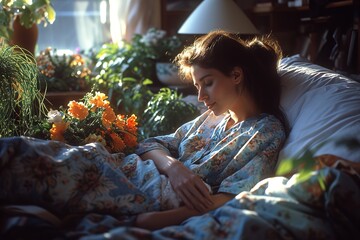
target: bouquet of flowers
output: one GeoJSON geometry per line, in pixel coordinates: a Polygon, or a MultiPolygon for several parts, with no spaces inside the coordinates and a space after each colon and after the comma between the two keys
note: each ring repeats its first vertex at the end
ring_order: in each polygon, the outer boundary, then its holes
{"type": "Polygon", "coordinates": [[[36,60],[41,77],[45,80],[45,84],[48,91],[81,91],[86,90],[86,78],[91,75],[91,70],[87,66],[85,59],[82,55],[78,53],[67,55],[68,54],[59,55],[55,49],[48,48],[40,52],[40,53],[36,58],[36,60]]]}
{"type": "Polygon", "coordinates": [[[72,101],[69,102],[67,110],[50,110],[48,114],[48,121],[51,125],[50,132],[50,139],[66,142],[71,145],[82,145],[93,142],[97,142],[100,143],[107,148],[109,152],[113,153],[118,152],[122,152],[126,154],[131,153],[137,145],[137,118],[134,114],[129,117],[119,114],[116,115],[105,94],[96,91],[95,94],[91,93],[86,94],[82,102],[72,101]]]}

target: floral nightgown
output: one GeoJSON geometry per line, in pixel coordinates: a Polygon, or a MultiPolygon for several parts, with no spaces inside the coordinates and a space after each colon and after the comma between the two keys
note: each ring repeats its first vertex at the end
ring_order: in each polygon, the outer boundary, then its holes
{"type": "Polygon", "coordinates": [[[138,156],[153,149],[163,149],[183,163],[202,178],[204,182],[210,186],[213,193],[222,192],[237,194],[243,191],[248,191],[260,180],[272,174],[277,160],[277,155],[285,138],[283,126],[274,116],[263,114],[255,118],[251,118],[236,124],[229,129],[225,131],[226,124],[230,117],[227,113],[216,117],[211,111],[207,111],[196,119],[183,125],[173,134],[148,139],[140,143],[135,153],[125,156],[121,153],[115,154],[109,154],[101,144],[88,144],[84,146],[70,146],[60,142],[21,137],[7,138],[0,138],[0,204],[33,204],[41,206],[60,216],[75,213],[95,212],[119,216],[136,214],[147,211],[165,210],[176,207],[181,203],[172,189],[167,177],[159,173],[152,160],[143,161],[138,156]]]}

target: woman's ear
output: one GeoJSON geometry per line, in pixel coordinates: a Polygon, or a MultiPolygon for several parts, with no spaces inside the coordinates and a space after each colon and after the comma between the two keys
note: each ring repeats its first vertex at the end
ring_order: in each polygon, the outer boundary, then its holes
{"type": "Polygon", "coordinates": [[[241,83],[243,79],[243,72],[242,68],[238,67],[235,67],[232,72],[233,80],[234,78],[234,83],[237,84],[241,83]]]}

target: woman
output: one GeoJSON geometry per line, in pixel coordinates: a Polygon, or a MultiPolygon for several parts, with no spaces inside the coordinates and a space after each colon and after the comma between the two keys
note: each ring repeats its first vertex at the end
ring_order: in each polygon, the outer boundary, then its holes
{"type": "Polygon", "coordinates": [[[172,224],[178,224],[189,217],[217,208],[234,197],[239,192],[250,189],[253,185],[263,178],[272,174],[277,158],[277,153],[281,146],[285,136],[284,131],[286,124],[285,118],[279,107],[280,97],[280,81],[277,71],[277,66],[281,56],[280,49],[276,43],[268,39],[256,39],[245,42],[224,31],[214,31],[200,38],[178,55],[176,61],[182,75],[185,79],[192,80],[198,91],[198,100],[204,103],[209,110],[198,118],[180,128],[174,135],[174,139],[155,138],[147,140],[141,144],[138,153],[142,159],[153,159],[159,171],[168,177],[174,190],[185,206],[167,211],[143,214],[137,217],[137,225],[149,228],[157,228],[172,224]],[[169,153],[163,146],[181,150],[178,155],[169,153]]]}
{"type": "Polygon", "coordinates": [[[182,75],[193,82],[198,91],[198,100],[204,103],[208,110],[196,119],[183,125],[173,134],[148,139],[139,144],[136,153],[124,157],[119,154],[110,155],[100,144],[90,144],[85,146],[71,147],[58,142],[20,138],[10,139],[0,139],[0,179],[0,203],[40,204],[59,216],[74,213],[98,212],[118,216],[137,216],[135,224],[140,227],[155,229],[179,223],[192,216],[198,215],[218,207],[230,200],[239,192],[250,190],[257,182],[273,173],[279,151],[285,138],[285,119],[279,107],[280,95],[280,80],[277,74],[277,65],[281,57],[281,53],[277,44],[265,38],[245,42],[224,31],[214,31],[200,38],[178,55],[176,60],[182,75]]]}

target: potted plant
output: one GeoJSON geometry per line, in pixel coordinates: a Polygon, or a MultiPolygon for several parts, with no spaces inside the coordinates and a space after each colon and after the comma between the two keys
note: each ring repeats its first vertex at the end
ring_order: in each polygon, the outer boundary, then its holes
{"type": "Polygon", "coordinates": [[[144,35],[139,34],[135,34],[131,41],[129,42],[124,41],[119,44],[109,43],[103,45],[96,55],[96,64],[95,71],[99,72],[102,76],[97,77],[100,79],[108,78],[113,75],[120,75],[123,77],[131,77],[142,81],[146,79],[157,79],[160,81],[158,85],[174,88],[180,88],[187,87],[188,84],[180,80],[176,66],[172,64],[172,61],[181,50],[183,45],[179,37],[175,35],[171,36],[167,36],[165,31],[154,28],[150,28],[144,35]],[[106,71],[106,75],[100,73],[106,71]]]}
{"type": "Polygon", "coordinates": [[[176,129],[186,122],[190,121],[199,115],[200,113],[199,109],[191,103],[184,101],[181,94],[179,94],[176,90],[168,88],[161,88],[159,92],[153,95],[148,103],[143,115],[141,119],[141,135],[146,138],[148,137],[173,133],[176,129]]]}
{"type": "Polygon", "coordinates": [[[181,81],[178,75],[178,71],[177,66],[172,63],[178,53],[182,50],[183,44],[180,38],[176,35],[168,36],[165,30],[158,29],[154,28],[150,28],[139,40],[149,52],[151,58],[155,60],[156,73],[157,79],[166,86],[170,88],[185,88],[190,85],[185,82],[181,81]]]}
{"type": "Polygon", "coordinates": [[[56,15],[55,11],[51,4],[51,0],[2,0],[0,3],[0,38],[5,39],[5,41],[14,45],[17,45],[26,49],[34,55],[35,46],[37,41],[37,24],[44,23],[44,27],[49,23],[51,24],[55,21],[56,15]],[[28,42],[22,42],[26,40],[28,42]]]}
{"type": "Polygon", "coordinates": [[[46,98],[49,102],[49,107],[56,108],[67,103],[68,101],[76,99],[77,100],[83,97],[86,92],[90,90],[90,86],[86,83],[91,76],[90,61],[87,59],[84,54],[78,53],[73,53],[69,54],[65,53],[61,54],[55,49],[49,47],[41,51],[36,57],[37,66],[39,70],[39,81],[42,92],[46,92],[46,98]]]}
{"type": "Polygon", "coordinates": [[[166,31],[160,29],[154,28],[150,28],[146,33],[139,38],[139,42],[143,43],[150,53],[150,57],[159,62],[172,62],[176,56],[182,49],[183,44],[180,38],[176,35],[168,36],[166,31]]]}
{"type": "Polygon", "coordinates": [[[45,114],[46,110],[44,103],[44,97],[38,87],[38,80],[37,76],[38,72],[35,60],[30,56],[21,51],[17,51],[16,47],[12,47],[4,43],[0,45],[0,98],[2,99],[0,102],[0,123],[0,137],[24,135],[32,135],[32,131],[37,124],[39,119],[45,114]]]}

